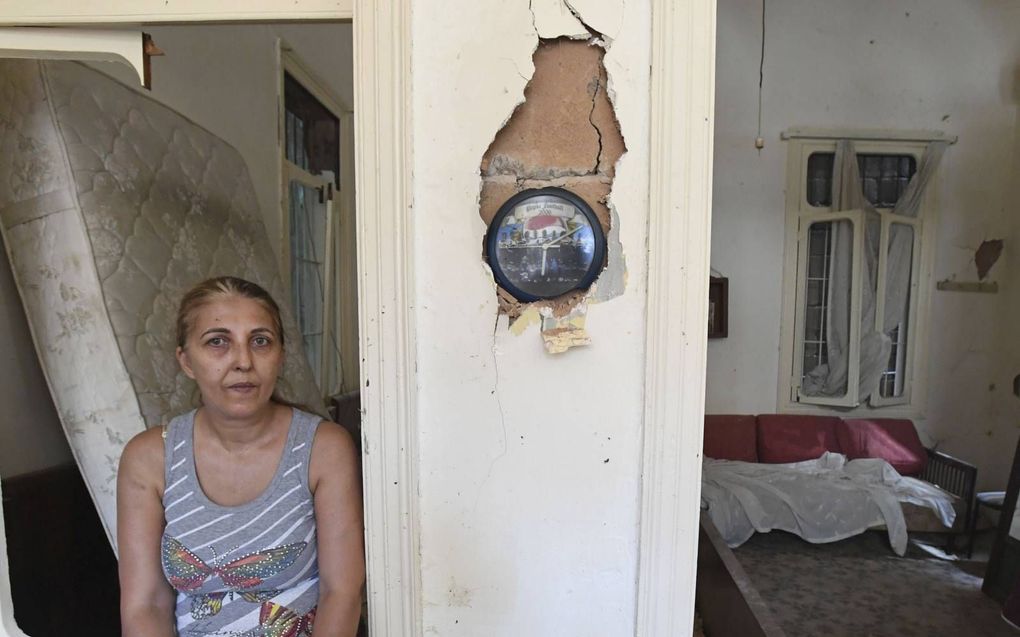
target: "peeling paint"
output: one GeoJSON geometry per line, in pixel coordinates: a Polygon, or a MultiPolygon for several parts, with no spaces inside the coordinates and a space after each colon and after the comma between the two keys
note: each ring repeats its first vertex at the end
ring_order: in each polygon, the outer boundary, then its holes
{"type": "Polygon", "coordinates": [[[544,307],[539,310],[542,320],[541,334],[546,351],[551,354],[561,354],[574,347],[589,345],[591,341],[590,337],[585,328],[587,304],[581,303],[572,308],[566,316],[557,317],[551,308],[544,307]]]}
{"type": "MultiPolygon", "coordinates": [[[[533,68],[539,37],[584,36],[560,41],[590,53],[599,52],[562,4],[547,0],[492,4],[453,0],[436,19],[413,22],[414,40],[432,45],[415,48],[414,135],[416,141],[414,195],[416,210],[428,212],[429,221],[417,231],[417,307],[421,525],[420,564],[423,633],[447,636],[545,634],[634,635],[638,545],[636,512],[640,494],[640,432],[630,417],[641,409],[647,263],[639,257],[647,241],[651,6],[628,1],[624,29],[588,17],[588,0],[570,0],[588,24],[621,36],[604,55],[606,71],[595,95],[588,74],[576,81],[576,129],[587,147],[576,161],[531,162],[532,176],[482,173],[480,162],[500,129],[535,105],[523,105],[526,80],[543,74],[533,68]],[[593,206],[608,232],[608,265],[593,290],[551,303],[521,305],[499,293],[488,272],[479,271],[485,227],[501,203],[518,190],[551,184],[595,193],[593,206]],[[554,356],[545,351],[540,305],[557,320],[583,302],[597,314],[585,326],[594,344],[554,356]],[[624,160],[611,167],[607,138],[613,81],[619,94],[616,113],[629,148],[624,160]],[[605,304],[591,305],[604,291],[621,255],[620,242],[630,258],[626,294],[605,304]],[[607,401],[562,401],[558,396],[586,392],[615,397],[607,401]],[[603,136],[602,174],[590,175],[599,150],[595,121],[603,136]],[[559,34],[542,15],[549,10],[563,23],[559,34]],[[510,547],[528,551],[534,559],[518,560],[510,547]],[[592,114],[593,94],[600,102],[592,114]]],[[[521,156],[496,147],[491,154],[528,164],[521,156]]]]}
{"type": "Polygon", "coordinates": [[[626,259],[620,237],[619,218],[615,207],[610,201],[608,205],[611,215],[610,231],[607,236],[607,248],[609,255],[605,269],[592,289],[589,299],[594,302],[604,302],[622,295],[626,287],[628,276],[626,265],[626,259]]]}
{"type": "Polygon", "coordinates": [[[525,332],[527,328],[540,322],[541,318],[538,307],[534,305],[530,305],[514,320],[510,324],[510,331],[514,336],[519,336],[525,332]]]}
{"type": "Polygon", "coordinates": [[[1003,252],[1004,241],[1000,239],[984,240],[975,253],[974,259],[979,280],[984,280],[1003,252]]]}
{"type": "Polygon", "coordinates": [[[626,9],[626,2],[606,2],[602,0],[562,0],[571,13],[579,18],[583,15],[583,24],[589,29],[599,34],[606,43],[607,47],[612,45],[619,36],[623,23],[624,13],[626,9]]]}
{"type": "MultiPolygon", "coordinates": [[[[607,236],[607,258],[605,269],[589,291],[575,291],[546,302],[525,305],[497,287],[500,313],[508,315],[515,334],[521,334],[535,320],[518,321],[531,305],[548,310],[556,317],[562,317],[588,301],[603,302],[622,295],[627,283],[626,266],[619,230],[620,218],[618,210],[609,203],[617,163],[626,152],[626,146],[609,91],[610,81],[604,62],[607,51],[600,34],[586,25],[570,5],[559,5],[567,8],[576,24],[584,26],[589,33],[585,42],[565,38],[541,40],[533,55],[534,72],[524,91],[524,101],[518,104],[509,120],[499,129],[480,164],[479,214],[486,224],[490,223],[501,205],[511,196],[525,189],[558,186],[577,194],[593,208],[607,236]]],[[[536,21],[536,33],[544,33],[541,21],[556,17],[557,5],[546,0],[532,0],[529,6],[536,21]]],[[[576,339],[587,342],[587,334],[576,339]]]]}
{"type": "Polygon", "coordinates": [[[590,35],[583,25],[576,18],[565,4],[558,0],[530,0],[529,7],[532,13],[533,23],[538,37],[545,38],[567,37],[573,39],[587,39],[590,35]]]}

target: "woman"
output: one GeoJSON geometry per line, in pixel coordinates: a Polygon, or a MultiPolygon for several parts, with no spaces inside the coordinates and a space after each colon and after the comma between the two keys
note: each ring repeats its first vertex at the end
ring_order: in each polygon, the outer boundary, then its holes
{"type": "Polygon", "coordinates": [[[356,454],[351,438],[344,429],[275,399],[273,390],[284,360],[284,335],[278,306],[263,288],[239,278],[222,277],[203,282],[184,295],[177,317],[177,360],[186,375],[195,380],[203,398],[201,408],[173,419],[166,427],[149,429],[130,440],[122,455],[118,479],[118,527],[123,636],[133,637],[229,635],[239,637],[330,637],[356,634],[364,576],[362,509],[356,454]]]}

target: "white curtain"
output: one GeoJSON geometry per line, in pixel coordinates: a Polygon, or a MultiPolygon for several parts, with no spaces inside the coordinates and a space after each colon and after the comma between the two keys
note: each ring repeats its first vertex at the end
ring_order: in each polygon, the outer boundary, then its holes
{"type": "MultiPolygon", "coordinates": [[[[861,210],[865,213],[863,269],[861,281],[851,282],[853,239],[853,226],[848,220],[832,221],[827,306],[827,363],[807,371],[802,387],[803,394],[818,396],[844,396],[848,386],[851,285],[862,285],[859,400],[863,401],[875,391],[888,364],[892,344],[891,333],[907,319],[913,250],[916,239],[910,227],[893,223],[888,243],[884,317],[881,331],[875,329],[878,265],[881,236],[881,216],[864,196],[854,144],[846,139],[837,143],[833,170],[832,191],[832,211],[861,210]]],[[[917,218],[923,194],[936,171],[947,146],[946,142],[930,142],[916,171],[892,211],[893,215],[917,218]]]]}

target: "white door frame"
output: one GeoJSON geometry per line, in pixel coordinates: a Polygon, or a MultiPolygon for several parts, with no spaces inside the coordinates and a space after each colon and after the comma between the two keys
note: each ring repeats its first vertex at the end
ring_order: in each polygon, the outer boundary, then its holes
{"type": "MultiPolygon", "coordinates": [[[[411,86],[411,0],[179,0],[170,11],[165,0],[83,0],[75,4],[76,15],[67,15],[65,0],[15,0],[0,9],[0,25],[33,25],[275,20],[354,20],[356,178],[360,323],[363,459],[370,632],[381,637],[422,635],[417,472],[416,365],[412,189],[411,86]]],[[[650,190],[646,370],[637,623],[638,636],[666,636],[689,632],[692,620],[697,547],[705,367],[711,194],[715,48],[715,0],[653,0],[650,190]]],[[[0,577],[0,637],[21,637],[14,623],[6,576],[0,577]]],[[[7,573],[2,513],[0,509],[0,574],[7,573]]]]}
{"type": "Polygon", "coordinates": [[[716,0],[653,0],[651,100],[650,201],[648,236],[648,292],[646,334],[646,362],[641,515],[636,635],[654,637],[688,634],[692,631],[699,524],[707,329],[713,151],[716,0]]]}

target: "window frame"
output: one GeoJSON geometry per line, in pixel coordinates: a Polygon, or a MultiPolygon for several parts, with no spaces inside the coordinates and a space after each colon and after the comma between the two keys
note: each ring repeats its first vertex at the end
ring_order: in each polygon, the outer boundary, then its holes
{"type": "MultiPolygon", "coordinates": [[[[914,353],[918,348],[912,329],[918,326],[918,298],[921,288],[921,256],[924,245],[924,229],[925,225],[923,216],[926,211],[922,209],[918,218],[905,218],[880,209],[881,233],[880,246],[887,246],[892,225],[903,225],[913,228],[914,248],[912,252],[910,294],[907,311],[907,338],[904,356],[904,365],[903,390],[899,396],[882,397],[880,392],[869,396],[869,403],[872,407],[877,408],[911,404],[914,386],[913,382],[917,374],[912,364],[914,353]],[[917,249],[919,241],[921,249],[917,249]]],[[[888,263],[888,250],[883,250],[879,252],[878,269],[878,285],[876,301],[876,326],[882,326],[884,322],[886,278],[888,263]]]]}
{"type": "Polygon", "coordinates": [[[312,187],[323,187],[327,194],[327,254],[323,256],[325,274],[323,301],[324,353],[319,372],[322,383],[320,391],[325,399],[340,394],[353,383],[357,387],[357,370],[351,370],[349,349],[357,349],[357,332],[354,326],[354,343],[345,337],[357,315],[356,302],[353,309],[342,307],[343,298],[356,299],[356,295],[343,296],[351,291],[348,279],[356,281],[356,273],[348,272],[356,263],[347,253],[354,250],[355,241],[352,217],[354,208],[351,167],[354,160],[353,111],[314,74],[283,38],[277,38],[277,143],[279,159],[279,204],[280,234],[278,238],[280,269],[288,300],[293,299],[290,236],[290,181],[295,180],[312,187]],[[289,75],[339,120],[339,174],[335,176],[339,187],[322,177],[310,173],[289,160],[286,153],[286,134],[285,75],[289,75]],[[335,340],[340,351],[336,367],[338,374],[331,374],[327,356],[335,350],[326,344],[335,340]]]}
{"type": "MultiPolygon", "coordinates": [[[[852,139],[858,154],[880,154],[913,155],[918,166],[929,142],[939,140],[956,141],[940,133],[929,131],[883,131],[792,129],[782,135],[787,144],[784,250],[777,400],[778,411],[786,413],[829,414],[838,405],[841,415],[852,417],[882,416],[887,417],[923,418],[928,378],[928,336],[938,214],[937,175],[923,195],[917,219],[902,218],[882,209],[878,211],[882,218],[883,246],[891,223],[904,223],[915,228],[910,302],[908,308],[908,338],[905,356],[905,387],[901,396],[884,398],[875,396],[861,402],[847,400],[845,405],[819,404],[828,401],[815,397],[812,403],[799,402],[800,366],[795,356],[803,351],[803,340],[797,333],[803,319],[797,321],[800,310],[799,267],[802,220],[832,214],[832,207],[820,207],[807,204],[807,162],[812,153],[835,152],[838,139],[852,139]]],[[[878,270],[879,282],[876,301],[876,321],[882,321],[887,255],[883,249],[879,256],[878,270]]],[[[851,365],[859,365],[859,357],[854,355],[851,365]]],[[[855,232],[855,246],[860,233],[855,232]]]]}
{"type": "MultiPolygon", "coordinates": [[[[849,221],[853,229],[851,267],[851,297],[849,321],[849,348],[848,379],[858,378],[860,363],[860,346],[862,286],[854,284],[860,281],[863,271],[864,225],[864,213],[860,209],[835,212],[811,212],[798,215],[797,250],[797,293],[801,290],[801,284],[806,282],[810,227],[816,222],[849,221]]],[[[805,321],[806,305],[798,293],[795,310],[795,323],[791,380],[798,379],[791,388],[791,400],[796,393],[798,404],[809,404],[800,402],[801,395],[799,378],[802,374],[803,356],[805,345],[802,327],[805,321]]],[[[812,396],[810,404],[820,406],[844,406],[858,403],[859,383],[848,382],[846,395],[841,397],[812,396]]]]}

